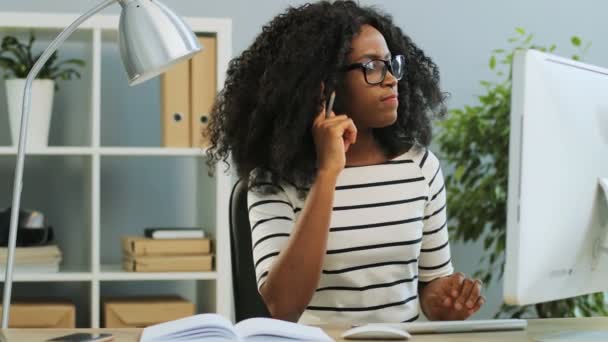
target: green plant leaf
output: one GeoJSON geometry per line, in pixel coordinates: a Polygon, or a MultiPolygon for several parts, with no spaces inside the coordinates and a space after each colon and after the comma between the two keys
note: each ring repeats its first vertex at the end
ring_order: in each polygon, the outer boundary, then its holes
{"type": "Polygon", "coordinates": [[[534,36],[533,34],[529,34],[525,40],[524,40],[523,44],[529,44],[532,40],[534,36]]]}
{"type": "Polygon", "coordinates": [[[3,68],[8,69],[14,72],[15,72],[18,66],[16,61],[10,58],[6,57],[0,57],[0,66],[3,68]]]}
{"type": "Polygon", "coordinates": [[[488,88],[492,86],[492,83],[487,81],[482,80],[481,82],[480,80],[480,84],[485,87],[488,88]]]}
{"type": "Polygon", "coordinates": [[[459,165],[455,172],[454,173],[454,179],[457,181],[461,180],[463,174],[465,169],[463,165],[459,165]]]}
{"type": "Polygon", "coordinates": [[[51,74],[49,75],[51,79],[71,80],[75,78],[81,78],[81,75],[77,70],[73,69],[66,69],[57,73],[51,74]]]}
{"type": "Polygon", "coordinates": [[[525,29],[524,29],[520,27],[517,27],[516,26],[515,31],[521,35],[525,35],[526,33],[525,29]]]}
{"type": "Polygon", "coordinates": [[[57,68],[64,65],[69,64],[75,65],[83,67],[85,66],[85,62],[83,60],[77,59],[69,59],[55,64],[55,68],[57,68]]]}
{"type": "Polygon", "coordinates": [[[17,61],[19,63],[27,66],[29,61],[27,57],[27,53],[24,53],[19,47],[15,46],[7,46],[7,47],[3,49],[6,53],[8,53],[12,54],[17,61]]]}
{"type": "Polygon", "coordinates": [[[572,38],[571,36],[571,41],[572,45],[576,46],[577,47],[581,45],[581,39],[577,36],[573,36],[572,38]]]}
{"type": "Polygon", "coordinates": [[[31,64],[33,64],[33,60],[32,51],[33,44],[35,40],[35,36],[33,32],[34,31],[30,32],[30,39],[27,46],[26,51],[27,49],[27,55],[29,60],[31,64]]]}
{"type": "Polygon", "coordinates": [[[491,70],[494,70],[496,66],[496,58],[495,56],[491,56],[489,63],[489,66],[491,70]]]}

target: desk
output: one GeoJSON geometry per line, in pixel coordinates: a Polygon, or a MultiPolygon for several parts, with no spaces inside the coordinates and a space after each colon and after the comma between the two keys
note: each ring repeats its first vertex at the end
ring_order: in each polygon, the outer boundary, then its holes
{"type": "MultiPolygon", "coordinates": [[[[529,320],[528,330],[522,331],[465,334],[415,335],[411,341],[416,342],[525,342],[534,341],[535,337],[558,331],[573,330],[608,330],[608,317],[598,317],[594,318],[574,319],[539,319],[529,320]]],[[[39,342],[78,331],[83,332],[108,332],[114,335],[116,342],[137,342],[141,329],[78,329],[74,330],[66,329],[9,329],[1,331],[2,341],[15,342],[39,342]]],[[[345,341],[339,338],[346,327],[332,326],[321,326],[327,333],[337,341],[345,341]]]]}

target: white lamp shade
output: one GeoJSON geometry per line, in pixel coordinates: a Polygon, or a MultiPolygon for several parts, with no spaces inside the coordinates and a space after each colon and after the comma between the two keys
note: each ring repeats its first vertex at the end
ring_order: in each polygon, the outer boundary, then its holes
{"type": "Polygon", "coordinates": [[[157,76],[176,64],[191,57],[202,49],[198,40],[193,32],[184,21],[168,8],[157,0],[121,0],[122,11],[120,16],[119,31],[119,43],[123,64],[129,79],[129,85],[133,86],[157,76]]]}

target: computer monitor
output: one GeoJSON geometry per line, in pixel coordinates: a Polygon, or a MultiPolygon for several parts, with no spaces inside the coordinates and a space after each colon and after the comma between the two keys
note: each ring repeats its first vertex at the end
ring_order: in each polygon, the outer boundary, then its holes
{"type": "Polygon", "coordinates": [[[504,282],[504,300],[507,304],[524,305],[555,300],[608,290],[608,69],[602,68],[534,50],[520,50],[515,53],[513,61],[508,185],[506,258],[504,282]]]}

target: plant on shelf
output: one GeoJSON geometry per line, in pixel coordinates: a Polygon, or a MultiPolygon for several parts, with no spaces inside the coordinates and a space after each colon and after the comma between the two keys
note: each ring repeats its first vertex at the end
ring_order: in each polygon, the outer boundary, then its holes
{"type": "MultiPolygon", "coordinates": [[[[514,51],[518,49],[535,49],[546,52],[555,52],[556,44],[546,47],[533,44],[533,34],[527,34],[523,28],[516,28],[516,35],[507,41],[512,45],[509,49],[500,49],[494,50],[489,60],[489,68],[497,74],[497,81],[480,81],[486,93],[478,97],[479,104],[451,110],[449,117],[439,123],[438,141],[442,159],[455,168],[454,172],[446,177],[452,230],[451,234],[453,239],[465,242],[483,241],[485,254],[480,261],[481,268],[475,273],[486,285],[503,277],[504,269],[504,256],[506,240],[506,212],[508,169],[512,63],[514,51]]],[[[539,317],[569,317],[599,315],[608,315],[604,293],[590,295],[538,304],[534,306],[512,307],[503,304],[496,316],[524,317],[535,314],[539,317]]],[[[580,37],[574,36],[569,40],[577,52],[571,57],[579,61],[591,45],[582,41],[580,37]]]]}
{"type": "MultiPolygon", "coordinates": [[[[43,147],[47,145],[53,101],[54,90],[59,89],[56,80],[70,80],[82,77],[79,68],[84,67],[85,61],[78,59],[69,59],[58,62],[58,54],[56,50],[41,69],[36,79],[32,83],[32,97],[37,99],[31,104],[30,113],[30,130],[34,133],[29,137],[29,145],[43,147]]],[[[32,32],[27,43],[22,42],[14,36],[4,36],[0,45],[0,67],[4,72],[6,80],[6,90],[12,139],[15,145],[17,140],[22,109],[22,102],[26,79],[35,64],[42,54],[34,54],[32,50],[36,35],[32,32]]]]}
{"type": "MultiPolygon", "coordinates": [[[[20,42],[15,36],[7,36],[3,37],[0,47],[0,67],[5,71],[4,75],[6,79],[17,78],[26,78],[34,65],[42,53],[34,55],[32,49],[36,38],[32,32],[27,43],[20,42]]],[[[48,60],[38,74],[37,79],[64,80],[69,80],[82,77],[77,68],[85,65],[85,61],[78,59],[70,59],[62,61],[58,61],[58,53],[56,50],[48,60]]]]}

